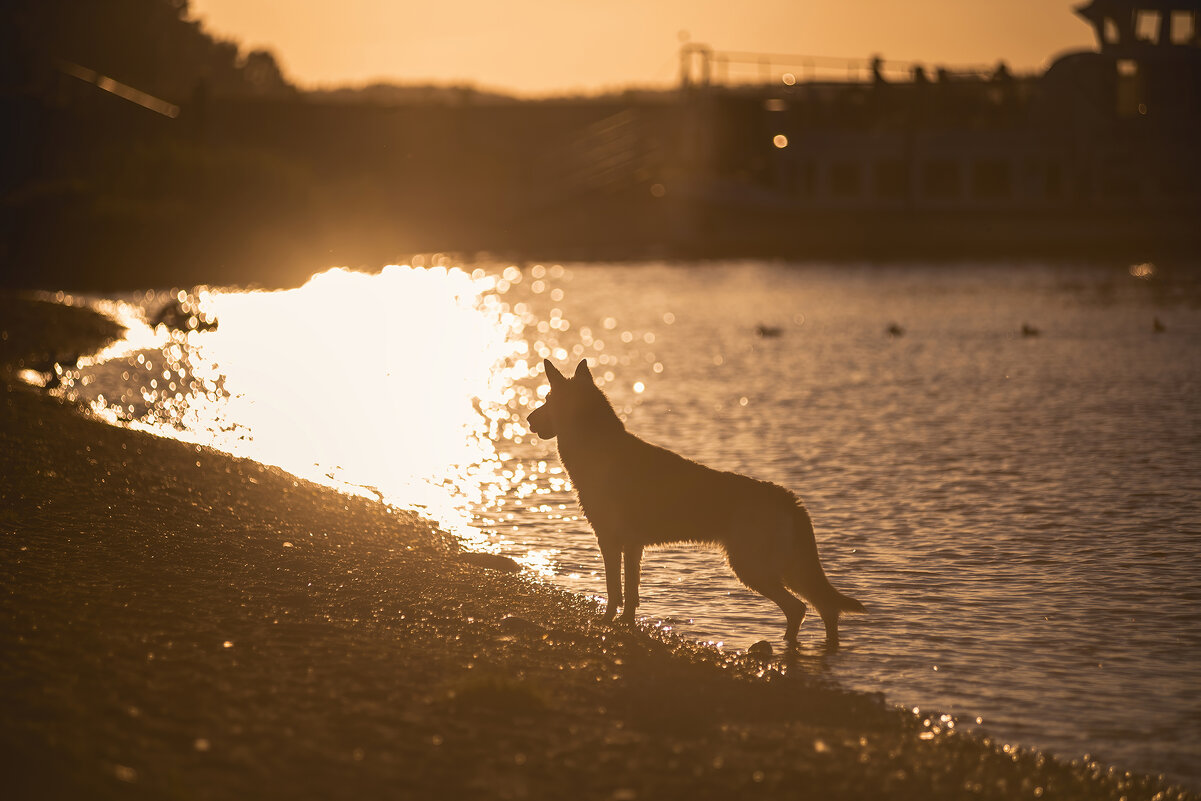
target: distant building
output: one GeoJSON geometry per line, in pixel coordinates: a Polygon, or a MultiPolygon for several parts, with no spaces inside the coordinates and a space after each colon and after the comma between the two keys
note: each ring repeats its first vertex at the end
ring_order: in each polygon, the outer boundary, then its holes
{"type": "Polygon", "coordinates": [[[921,65],[898,65],[886,79],[888,63],[877,57],[864,64],[839,66],[796,57],[799,68],[788,72],[787,57],[723,54],[692,43],[682,57],[680,142],[648,180],[680,204],[678,238],[734,249],[761,239],[777,250],[846,252],[861,247],[866,253],[1031,251],[1074,253],[1116,247],[1198,253],[1201,194],[1201,41],[1198,34],[1199,2],[1184,0],[1094,0],[1076,11],[1097,30],[1098,50],[1063,54],[1041,75],[1014,76],[1003,63],[991,69],[937,70],[938,80],[930,81],[921,65]],[[753,79],[742,82],[730,79],[735,62],[748,64],[753,79]]]}

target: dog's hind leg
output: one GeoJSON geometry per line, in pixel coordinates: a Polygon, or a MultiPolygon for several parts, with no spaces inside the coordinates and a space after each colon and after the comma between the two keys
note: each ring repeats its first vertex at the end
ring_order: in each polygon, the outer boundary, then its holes
{"type": "Polygon", "coordinates": [[[806,616],[806,606],[803,601],[790,593],[786,588],[782,577],[761,568],[754,568],[745,560],[739,559],[736,554],[729,553],[729,563],[738,578],[749,588],[759,593],[778,605],[785,614],[787,622],[785,640],[792,642],[796,641],[800,626],[806,616]]]}
{"type": "Polygon", "coordinates": [[[812,603],[823,621],[826,631],[827,644],[837,646],[839,642],[839,634],[838,629],[840,610],[834,591],[823,575],[810,575],[800,579],[796,574],[785,577],[786,584],[791,590],[812,603]]]}
{"type": "Polygon", "coordinates": [[[812,523],[806,510],[798,505],[794,511],[793,525],[797,550],[796,555],[785,559],[784,581],[791,590],[814,605],[825,625],[828,645],[837,647],[839,640],[838,624],[841,610],[863,612],[863,607],[859,602],[840,593],[832,587],[823,570],[818,555],[812,523]]]}
{"type": "Polygon", "coordinates": [[[826,642],[828,646],[835,647],[839,646],[839,633],[838,629],[839,619],[839,609],[826,604],[815,606],[824,623],[826,631],[826,642]]]}
{"type": "Polygon", "coordinates": [[[797,639],[800,626],[806,615],[806,606],[804,602],[790,593],[780,579],[760,580],[753,582],[742,579],[749,588],[763,595],[778,605],[785,614],[787,623],[784,640],[794,643],[797,639]]]}
{"type": "Polygon", "coordinates": [[[789,589],[811,603],[820,615],[825,626],[828,645],[835,646],[839,645],[839,624],[840,614],[843,610],[863,611],[862,605],[840,593],[831,586],[816,560],[797,564],[787,571],[784,580],[789,589]]]}

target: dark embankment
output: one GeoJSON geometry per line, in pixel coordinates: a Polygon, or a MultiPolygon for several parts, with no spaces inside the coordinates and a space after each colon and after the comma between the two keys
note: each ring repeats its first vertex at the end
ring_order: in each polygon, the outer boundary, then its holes
{"type": "MultiPolygon", "coordinates": [[[[6,798],[768,798],[1151,798],[1166,788],[1153,779],[1115,775],[1029,753],[1008,754],[980,737],[933,732],[876,698],[837,690],[812,655],[764,666],[632,630],[596,624],[592,604],[520,576],[469,565],[445,536],[412,516],[294,479],[281,471],[173,441],[113,428],[15,382],[12,367],[68,344],[38,343],[12,328],[6,312],[5,378],[0,393],[0,682],[0,785],[6,798]]],[[[105,337],[101,319],[85,311],[26,306],[21,326],[35,332],[40,314],[69,314],[94,343],[105,337]]]]}

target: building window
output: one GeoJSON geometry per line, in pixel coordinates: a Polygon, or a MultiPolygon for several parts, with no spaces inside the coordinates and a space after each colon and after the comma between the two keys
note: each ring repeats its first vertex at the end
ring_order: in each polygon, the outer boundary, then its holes
{"type": "Polygon", "coordinates": [[[1177,45],[1197,45],[1196,11],[1183,11],[1177,10],[1171,12],[1171,43],[1177,45]]]}
{"type": "Polygon", "coordinates": [[[1117,113],[1122,116],[1131,116],[1138,113],[1140,103],[1144,102],[1142,96],[1143,95],[1137,61],[1129,59],[1118,59],[1117,64],[1117,82],[1116,89],[1117,113]]]}
{"type": "Polygon", "coordinates": [[[1159,11],[1155,10],[1140,9],[1136,13],[1135,39],[1151,43],[1158,43],[1161,16],[1159,11]]]}
{"type": "Polygon", "coordinates": [[[1115,45],[1120,43],[1120,36],[1119,29],[1113,18],[1109,17],[1105,17],[1103,23],[1103,31],[1102,33],[1104,44],[1115,45]]]}

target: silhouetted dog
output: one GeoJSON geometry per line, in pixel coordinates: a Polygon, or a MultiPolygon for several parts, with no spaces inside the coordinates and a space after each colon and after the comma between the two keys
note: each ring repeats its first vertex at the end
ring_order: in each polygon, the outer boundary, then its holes
{"type": "Polygon", "coordinates": [[[833,589],[821,567],[810,517],[797,496],[780,486],[733,473],[714,470],[644,441],[627,432],[605,395],[595,384],[585,360],[577,366],[574,377],[568,380],[547,359],[544,363],[551,390],[544,404],[527,417],[532,431],[543,439],[558,438],[559,455],[574,485],[581,506],[597,536],[605,567],[608,593],[605,620],[612,620],[623,600],[621,574],[623,555],[625,563],[625,598],[621,620],[632,623],[637,605],[641,557],[645,547],[676,542],[710,544],[722,547],[734,572],[744,584],[775,602],[787,615],[786,639],[794,642],[807,610],[805,604],[790,589],[812,603],[825,623],[828,643],[837,644],[840,611],[865,611],[861,603],[833,589]]]}

